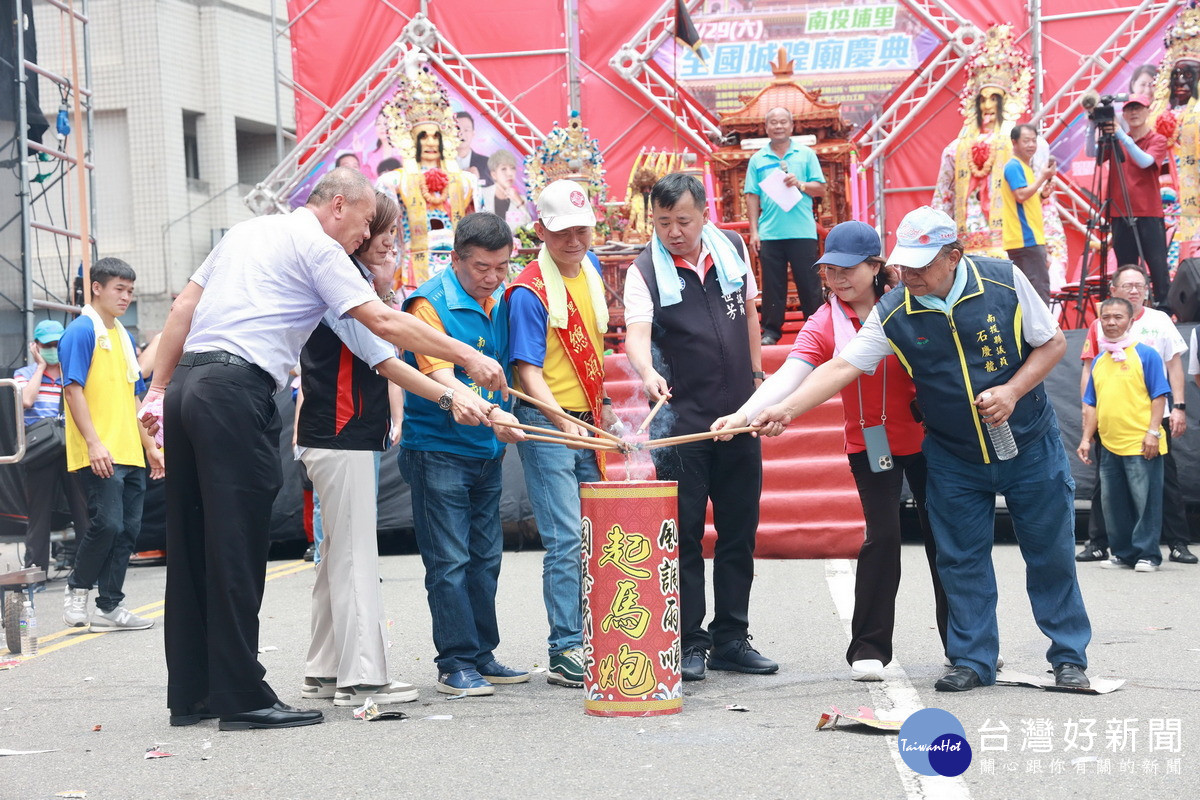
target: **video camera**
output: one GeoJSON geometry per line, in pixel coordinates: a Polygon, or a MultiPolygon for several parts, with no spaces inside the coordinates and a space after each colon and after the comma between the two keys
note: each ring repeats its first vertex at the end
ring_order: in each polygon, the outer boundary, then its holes
{"type": "Polygon", "coordinates": [[[1114,122],[1115,116],[1114,102],[1125,102],[1128,98],[1128,94],[1100,95],[1094,91],[1087,91],[1080,100],[1081,104],[1087,113],[1088,117],[1097,128],[1101,128],[1104,124],[1114,122]]]}

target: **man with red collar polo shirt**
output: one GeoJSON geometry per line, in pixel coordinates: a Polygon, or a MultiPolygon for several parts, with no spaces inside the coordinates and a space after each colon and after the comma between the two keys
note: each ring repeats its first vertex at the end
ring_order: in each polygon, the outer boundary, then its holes
{"type": "MultiPolygon", "coordinates": [[[[762,377],[759,327],[752,303],[757,293],[740,238],[708,224],[704,188],[697,178],[678,173],[659,179],[650,194],[655,236],[627,273],[625,292],[627,333],[626,353],[652,403],[667,395],[670,414],[659,415],[652,424],[652,438],[706,431],[715,418],[734,413],[753,393],[762,377]]],[[[653,451],[659,479],[679,482],[681,669],[684,680],[704,680],[706,668],[761,674],[775,673],[779,664],[759,654],[750,644],[748,615],[762,479],[761,440],[744,433],[727,442],[706,440],[653,451]],[[714,619],[705,630],[705,566],[701,545],[710,498],[718,534],[713,569],[714,619]]]]}
{"type": "Polygon", "coordinates": [[[1042,383],[1066,351],[1065,337],[1023,274],[1006,260],[965,256],[954,220],[927,205],[907,214],[900,224],[888,263],[899,267],[905,290],[886,293],[840,355],[820,366],[785,400],[762,411],[751,424],[785,423],[814,408],[894,352],[912,377],[928,431],[922,447],[928,464],[927,509],[938,552],[937,563],[949,610],[946,652],[954,668],[934,684],[937,691],[960,692],[995,683],[999,650],[996,582],[991,556],[996,494],[1004,495],[1026,568],[1026,587],[1035,620],[1051,644],[1046,653],[1059,688],[1088,688],[1086,649],[1092,633],[1077,579],[1074,559],[1074,485],[1055,414],[1042,383]],[[1019,452],[1001,461],[985,427],[1008,423],[1019,452]]]}
{"type": "MultiPolygon", "coordinates": [[[[608,322],[606,299],[598,266],[589,250],[596,219],[583,187],[571,180],[557,180],[545,187],[537,201],[539,218],[533,226],[543,245],[537,258],[521,273],[508,291],[511,360],[515,364],[517,384],[526,393],[581,420],[608,427],[617,421],[603,393],[603,339],[608,322]]],[[[530,500],[544,546],[543,589],[550,629],[548,683],[574,688],[582,687],[585,665],[582,647],[582,611],[581,512],[578,483],[602,480],[602,467],[594,450],[571,450],[561,445],[526,440],[518,444],[530,500]]],[[[518,400],[513,407],[518,420],[527,425],[558,429],[571,434],[588,435],[589,431],[560,417],[550,419],[538,409],[518,400]]]]}

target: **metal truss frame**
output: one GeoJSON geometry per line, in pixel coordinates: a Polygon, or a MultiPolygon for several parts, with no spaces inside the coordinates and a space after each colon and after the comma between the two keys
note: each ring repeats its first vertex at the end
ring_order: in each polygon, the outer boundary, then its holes
{"type": "Polygon", "coordinates": [[[469,101],[479,108],[524,154],[529,155],[544,141],[545,135],[461,53],[446,39],[424,13],[418,13],[406,24],[399,37],[305,136],[244,199],[247,206],[257,214],[289,211],[288,196],[308,173],[303,166],[330,154],[337,134],[358,121],[393,85],[393,80],[404,67],[404,56],[414,49],[427,57],[431,65],[469,101]]]}
{"type": "MultiPolygon", "coordinates": [[[[685,123],[679,127],[679,135],[690,142],[703,154],[711,153],[721,133],[717,117],[685,90],[681,88],[673,77],[665,75],[659,66],[653,62],[653,55],[666,40],[673,36],[666,28],[655,32],[672,14],[675,4],[674,0],[666,0],[629,41],[618,49],[609,62],[610,67],[642,94],[650,104],[671,119],[681,119],[685,123]]],[[[701,0],[691,0],[687,3],[690,12],[700,5],[701,0]]]]}
{"type": "MultiPolygon", "coordinates": [[[[71,281],[76,259],[81,260],[85,273],[94,258],[96,216],[93,154],[94,150],[93,103],[88,0],[42,0],[60,11],[59,43],[71,59],[70,75],[61,75],[27,59],[20,24],[24,14],[21,1],[16,1],[16,18],[10,21],[15,31],[14,96],[17,108],[14,123],[12,168],[18,177],[18,212],[0,223],[0,229],[18,225],[20,229],[20,252],[14,257],[0,254],[0,268],[9,268],[21,274],[21,297],[0,293],[0,310],[16,309],[21,313],[25,342],[32,340],[36,310],[76,313],[81,309],[73,304],[71,281]],[[74,153],[66,152],[67,139],[61,136],[53,147],[28,139],[26,82],[40,77],[50,81],[72,107],[70,148],[74,153]],[[69,243],[62,269],[67,285],[55,287],[33,273],[34,230],[69,243]],[[60,225],[38,219],[37,204],[48,206],[47,197],[52,192],[66,193],[68,182],[75,183],[78,230],[68,229],[66,220],[60,225]],[[49,164],[57,164],[58,175],[40,184],[30,178],[40,170],[30,167],[30,152],[36,152],[49,164]]],[[[52,111],[47,115],[53,129],[55,120],[52,111]]],[[[90,284],[85,280],[85,295],[90,293],[90,284]]]]}
{"type": "Polygon", "coordinates": [[[1128,63],[1130,57],[1151,37],[1159,34],[1161,25],[1180,8],[1179,0],[1143,0],[1131,10],[1119,9],[1082,12],[1041,17],[1043,22],[1078,18],[1110,16],[1127,12],[1125,19],[1095,51],[1084,58],[1079,68],[1052,97],[1044,101],[1041,108],[1032,118],[1033,124],[1044,125],[1043,135],[1049,138],[1061,131],[1081,109],[1080,102],[1085,92],[1102,84],[1128,63]]]}

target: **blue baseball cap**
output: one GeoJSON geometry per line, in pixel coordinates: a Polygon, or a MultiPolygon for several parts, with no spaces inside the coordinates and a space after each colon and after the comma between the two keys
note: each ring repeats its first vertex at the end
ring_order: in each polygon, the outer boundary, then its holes
{"type": "Polygon", "coordinates": [[[62,324],[54,320],[43,320],[37,324],[34,330],[34,338],[36,342],[43,344],[47,344],[59,341],[65,330],[62,324]]]}
{"type": "Polygon", "coordinates": [[[832,228],[826,236],[824,254],[816,260],[816,264],[827,264],[843,268],[854,267],[872,257],[880,257],[882,248],[880,237],[874,228],[860,221],[852,220],[840,223],[832,228]]]}
{"type": "Polygon", "coordinates": [[[944,212],[928,206],[922,206],[906,215],[898,226],[896,234],[896,244],[887,259],[887,264],[914,269],[927,267],[933,260],[944,245],[951,244],[958,240],[958,232],[954,220],[944,212]]]}

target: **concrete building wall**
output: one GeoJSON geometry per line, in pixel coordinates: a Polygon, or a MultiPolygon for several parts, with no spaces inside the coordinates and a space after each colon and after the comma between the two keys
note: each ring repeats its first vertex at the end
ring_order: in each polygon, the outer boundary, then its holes
{"type": "MultiPolygon", "coordinates": [[[[270,0],[91,0],[88,6],[94,111],[96,236],[99,256],[115,255],[128,261],[138,271],[137,323],[144,335],[160,329],[173,295],[182,289],[222,231],[252,215],[240,198],[275,165],[275,111],[270,0]],[[194,138],[194,177],[189,177],[185,132],[194,138]]],[[[69,76],[70,56],[61,39],[60,11],[49,4],[35,4],[41,65],[69,76]]],[[[74,177],[47,194],[48,206],[36,217],[78,231],[79,216],[74,177]]],[[[43,268],[64,271],[50,236],[38,233],[43,268]]],[[[59,88],[41,78],[43,105],[52,122],[58,108],[59,88]]],[[[282,124],[286,131],[294,130],[294,97],[285,87],[281,97],[282,124]]],[[[280,71],[290,76],[290,45],[286,38],[279,40],[280,71]]],[[[286,5],[278,0],[279,25],[285,23],[286,5]]],[[[44,142],[55,147],[53,127],[44,142]]],[[[71,274],[79,262],[76,242],[71,274]]],[[[73,133],[66,150],[73,152],[73,133]]]]}

